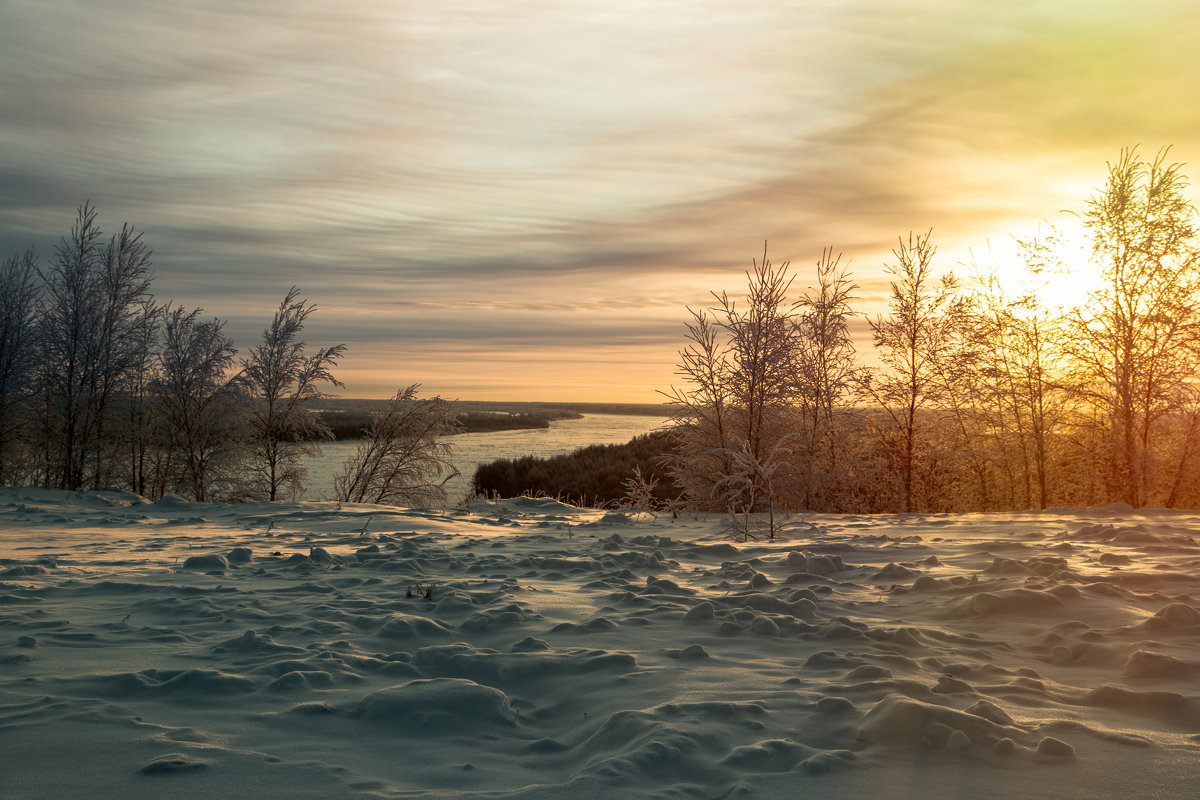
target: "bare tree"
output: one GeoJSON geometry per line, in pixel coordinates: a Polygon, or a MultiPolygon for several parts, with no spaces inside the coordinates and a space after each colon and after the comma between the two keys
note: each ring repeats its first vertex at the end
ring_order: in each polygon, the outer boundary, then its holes
{"type": "Polygon", "coordinates": [[[152,382],[152,389],[165,435],[163,444],[179,471],[172,484],[172,491],[201,502],[210,500],[214,481],[236,454],[241,439],[236,411],[237,387],[236,376],[229,376],[236,352],[233,342],[222,334],[224,324],[220,319],[199,320],[200,309],[187,311],[182,307],[168,308],[163,319],[162,346],[157,358],[158,366],[152,382]]]}
{"type": "Polygon", "coordinates": [[[423,399],[417,396],[418,384],[400,390],[377,412],[352,458],[345,463],[344,471],[334,482],[336,500],[345,502],[431,507],[445,506],[447,498],[445,484],[459,473],[448,460],[451,448],[445,437],[459,432],[460,425],[450,402],[438,397],[423,399]]]}
{"type": "Polygon", "coordinates": [[[242,362],[242,379],[248,403],[250,496],[275,501],[283,487],[288,487],[293,495],[302,490],[306,472],[301,457],[320,452],[318,439],[331,437],[330,431],[310,409],[312,402],[330,396],[319,389],[320,384],[328,383],[335,387],[344,386],[329,371],[344,354],[345,344],[322,348],[310,356],[305,354],[305,345],[298,337],[307,318],[317,308],[300,297],[298,288],[292,287],[279,306],[269,327],[264,330],[262,344],[254,347],[242,362]]]}
{"type": "Polygon", "coordinates": [[[97,487],[107,480],[115,445],[110,426],[113,420],[114,396],[139,360],[140,350],[146,340],[144,329],[150,281],[150,250],[128,224],[104,245],[95,209],[87,203],[80,207],[71,234],[60,241],[49,269],[40,275],[46,288],[46,302],[41,313],[39,367],[43,403],[41,408],[48,481],[62,488],[97,487]]]}
{"type": "Polygon", "coordinates": [[[1071,387],[1078,397],[1095,409],[1094,418],[1103,426],[1109,464],[1109,490],[1114,497],[1140,507],[1150,501],[1157,474],[1172,459],[1158,447],[1167,421],[1182,414],[1187,407],[1200,353],[1200,266],[1194,208],[1185,198],[1187,182],[1178,163],[1167,163],[1167,150],[1160,151],[1152,162],[1144,161],[1133,148],[1123,151],[1116,163],[1110,164],[1106,185],[1090,202],[1084,221],[1092,244],[1092,259],[1102,268],[1105,285],[1069,318],[1066,352],[1072,366],[1071,387]]]}
{"type": "Polygon", "coordinates": [[[150,294],[151,277],[151,251],[142,238],[130,225],[124,224],[119,233],[113,235],[101,251],[101,327],[98,332],[97,361],[89,392],[91,399],[91,416],[95,419],[97,443],[93,457],[92,473],[97,487],[115,477],[121,452],[128,449],[143,432],[128,425],[130,414],[121,414],[119,409],[144,403],[148,364],[159,311],[150,294]]]}
{"type": "Polygon", "coordinates": [[[870,321],[874,343],[883,367],[863,373],[860,384],[864,396],[880,407],[885,423],[879,427],[880,439],[892,458],[894,471],[899,482],[899,511],[910,512],[925,507],[929,498],[926,491],[918,492],[922,458],[928,458],[932,438],[921,431],[926,419],[921,413],[937,404],[938,364],[944,361],[961,330],[963,308],[955,277],[949,273],[936,282],[932,272],[932,260],[937,248],[931,243],[931,231],[921,235],[910,233],[893,252],[897,262],[884,267],[894,278],[891,284],[890,316],[870,321]]]}
{"type": "Polygon", "coordinates": [[[156,363],[159,328],[165,309],[148,297],[142,301],[138,323],[134,329],[134,345],[127,377],[120,392],[125,412],[119,421],[123,455],[124,484],[132,491],[140,494],[155,493],[152,474],[157,454],[154,450],[154,441],[157,437],[157,420],[152,397],[151,384],[156,363]]]}
{"type": "MultiPolygon", "coordinates": [[[[1003,508],[1047,508],[1054,492],[1061,489],[1054,480],[1056,440],[1066,430],[1070,409],[1061,386],[1061,318],[1041,303],[1034,290],[1012,297],[992,270],[980,270],[975,279],[977,284],[967,336],[974,350],[972,382],[982,436],[989,438],[993,446],[987,454],[989,473],[997,482],[994,503],[1003,508]]],[[[1064,268],[1057,251],[1064,243],[1052,227],[1045,234],[1017,241],[1026,267],[1033,276],[1061,273],[1064,268]]],[[[982,508],[990,507],[988,494],[981,492],[982,508]]]]}
{"type": "Polygon", "coordinates": [[[99,326],[99,314],[94,301],[97,294],[96,266],[102,233],[98,226],[95,209],[87,203],[79,209],[69,238],[64,237],[56,248],[54,260],[46,272],[40,274],[48,295],[40,318],[38,367],[43,399],[41,407],[41,438],[44,448],[46,480],[60,488],[75,488],[83,483],[83,451],[88,442],[87,395],[91,357],[90,336],[99,326]]]}
{"type": "Polygon", "coordinates": [[[688,325],[689,345],[682,351],[678,372],[690,386],[674,390],[666,397],[676,405],[675,417],[679,446],[669,465],[673,476],[692,507],[724,511],[757,503],[768,494],[760,484],[768,473],[774,481],[780,476],[784,463],[771,463],[771,469],[738,470],[739,459],[762,467],[782,452],[773,445],[785,433],[798,362],[797,305],[786,298],[792,281],[786,262],[776,267],[768,260],[765,245],[763,259],[752,261],[744,307],[724,292],[713,294],[717,304],[708,313],[692,311],[694,321],[688,325]],[[731,493],[731,487],[739,487],[737,496],[731,493]],[[731,481],[735,474],[745,478],[731,481]]]}
{"type": "Polygon", "coordinates": [[[7,485],[21,473],[18,465],[24,460],[17,451],[28,443],[26,432],[30,425],[30,401],[33,395],[34,345],[34,329],[39,298],[35,254],[30,250],[0,263],[0,485],[7,485]]]}
{"type": "Polygon", "coordinates": [[[1170,471],[1164,478],[1163,490],[1167,493],[1163,505],[1172,509],[1185,504],[1194,507],[1197,501],[1197,487],[1200,483],[1196,461],[1197,450],[1200,446],[1200,389],[1189,385],[1190,396],[1184,408],[1177,414],[1178,420],[1171,435],[1169,450],[1176,455],[1169,465],[1170,471]]]}
{"type": "Polygon", "coordinates": [[[731,394],[736,412],[736,431],[753,459],[761,459],[774,444],[772,426],[779,410],[787,406],[791,400],[799,367],[799,347],[797,333],[798,303],[789,301],[787,296],[793,280],[787,261],[775,267],[767,257],[765,243],[763,258],[755,261],[747,274],[748,288],[745,307],[741,308],[724,292],[715,295],[718,304],[714,309],[726,334],[730,368],[729,375],[731,394]]]}
{"type": "MultiPolygon", "coordinates": [[[[890,313],[869,323],[882,367],[859,371],[849,339],[851,281],[828,249],[821,254],[816,289],[790,304],[785,272],[756,261],[745,306],[720,293],[713,308],[693,313],[678,371],[685,384],[666,395],[674,405],[678,450],[671,460],[672,474],[692,507],[749,514],[767,507],[767,496],[808,506],[872,512],[1036,507],[1121,500],[1135,505],[1200,503],[1200,318],[1200,232],[1180,163],[1170,163],[1165,150],[1146,160],[1133,149],[1123,151],[1083,215],[1092,261],[1103,273],[1104,285],[1076,310],[1052,311],[1032,294],[1011,295],[995,276],[984,276],[976,293],[961,295],[955,277],[934,275],[931,234],[910,233],[892,253],[890,313]],[[841,398],[848,382],[873,409],[848,409],[841,398]]],[[[1053,273],[1064,267],[1063,241],[1054,231],[1021,241],[1021,258],[1032,273],[1053,273]]]]}
{"type": "Polygon", "coordinates": [[[834,485],[839,479],[839,440],[833,434],[837,422],[835,412],[844,408],[853,389],[858,370],[849,328],[850,320],[855,316],[850,304],[857,286],[851,281],[847,268],[841,264],[841,254],[835,255],[832,249],[826,247],[816,265],[816,286],[805,293],[799,300],[796,400],[805,422],[803,451],[806,475],[803,502],[807,508],[828,504],[837,490],[834,485]]]}
{"type": "Polygon", "coordinates": [[[672,408],[672,419],[677,445],[669,460],[669,468],[673,479],[681,488],[685,504],[691,508],[710,509],[719,508],[716,499],[717,484],[723,476],[731,474],[732,462],[728,452],[732,435],[730,413],[731,397],[729,356],[718,336],[718,328],[704,310],[689,310],[694,319],[686,325],[687,345],[680,352],[680,362],[677,372],[685,381],[687,388],[674,388],[664,395],[672,408]]]}

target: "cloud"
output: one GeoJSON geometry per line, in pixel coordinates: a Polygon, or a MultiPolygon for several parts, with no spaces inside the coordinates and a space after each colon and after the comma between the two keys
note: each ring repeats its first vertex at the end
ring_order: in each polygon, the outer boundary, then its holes
{"type": "Polygon", "coordinates": [[[174,3],[5,0],[0,15],[0,254],[35,245],[47,255],[84,198],[95,201],[108,230],[127,220],[144,232],[155,253],[158,293],[226,317],[249,335],[294,283],[324,308],[331,330],[365,350],[457,341],[492,354],[505,347],[543,355],[538,342],[559,341],[583,354],[606,340],[640,360],[713,289],[738,289],[744,270],[768,240],[771,257],[805,271],[828,244],[844,251],[874,310],[887,294],[881,270],[898,235],[933,228],[947,268],[976,246],[1083,202],[1121,146],[1175,144],[1178,159],[1200,150],[1200,108],[1189,101],[1199,77],[1200,12],[1183,0],[981,4],[964,0],[866,0],[833,4],[707,0],[614,0],[601,8],[548,0],[505,3],[365,0],[348,6],[221,0],[174,3]],[[410,316],[387,324],[375,309],[390,306],[410,316]]]}

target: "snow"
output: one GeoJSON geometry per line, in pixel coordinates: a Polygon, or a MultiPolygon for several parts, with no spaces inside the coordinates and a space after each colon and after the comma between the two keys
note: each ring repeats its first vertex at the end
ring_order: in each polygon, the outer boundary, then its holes
{"type": "Polygon", "coordinates": [[[485,501],[447,512],[316,502],[230,506],[166,499],[152,504],[124,493],[0,489],[0,796],[7,798],[474,798],[980,797],[1192,798],[1200,781],[1200,515],[1123,507],[953,516],[791,516],[776,541],[734,542],[719,518],[595,511],[546,500],[485,501]]]}

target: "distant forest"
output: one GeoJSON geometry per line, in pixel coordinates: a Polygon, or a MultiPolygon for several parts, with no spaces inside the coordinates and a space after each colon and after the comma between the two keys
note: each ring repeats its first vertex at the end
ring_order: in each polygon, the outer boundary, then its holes
{"type": "MultiPolygon", "coordinates": [[[[541,402],[469,401],[455,400],[453,405],[459,428],[454,433],[470,433],[511,430],[548,428],[553,421],[560,420],[580,419],[586,414],[608,414],[664,417],[669,410],[662,404],[541,402]]],[[[327,398],[314,411],[337,440],[361,439],[377,411],[388,401],[382,400],[327,398]]]]}
{"type": "Polygon", "coordinates": [[[681,492],[671,477],[667,463],[674,450],[673,434],[667,430],[637,436],[630,443],[588,446],[567,454],[545,458],[526,456],[513,459],[500,459],[478,467],[472,479],[472,490],[483,496],[511,497],[525,495],[553,497],[574,505],[600,507],[624,505],[631,499],[629,482],[636,473],[643,477],[654,507],[667,505],[677,500],[681,492]]]}
{"type": "MultiPolygon", "coordinates": [[[[866,316],[856,309],[858,285],[834,248],[822,251],[807,289],[796,293],[790,264],[753,259],[744,297],[715,291],[711,306],[689,310],[674,386],[664,392],[666,405],[637,412],[671,414],[670,433],[548,461],[521,459],[488,465],[475,477],[479,491],[505,494],[532,491],[588,502],[617,502],[726,513],[748,534],[753,524],[773,529],[776,508],[858,513],[991,511],[1114,503],[1194,508],[1200,506],[1200,244],[1187,179],[1165,150],[1146,160],[1134,149],[1123,150],[1079,216],[1086,239],[1082,254],[1102,280],[1082,304],[1061,309],[985,264],[973,264],[968,280],[936,269],[933,232],[902,235],[884,268],[890,282],[887,313],[866,319],[874,345],[870,359],[855,351],[849,327],[866,316]]],[[[286,294],[257,344],[239,355],[218,317],[153,299],[149,249],[130,225],[105,238],[86,203],[47,263],[30,251],[0,262],[0,484],[37,484],[68,489],[117,487],[153,497],[169,492],[197,500],[275,499],[293,495],[304,485],[304,456],[333,435],[363,437],[335,491],[351,502],[441,503],[449,470],[447,436],[488,425],[539,425],[582,408],[568,404],[539,404],[505,415],[418,397],[413,385],[369,410],[331,397],[343,345],[310,349],[298,338],[313,307],[294,288],[286,294]]],[[[1038,235],[1019,241],[1018,266],[1037,278],[1070,281],[1077,254],[1063,234],[1046,224],[1038,235]]]]}
{"type": "MultiPolygon", "coordinates": [[[[494,411],[461,411],[456,408],[455,413],[459,428],[453,433],[473,433],[495,431],[529,429],[546,429],[555,420],[583,418],[578,411],[542,409],[512,412],[494,411]]],[[[343,407],[335,408],[326,403],[314,412],[335,440],[355,440],[364,436],[378,410],[387,401],[364,400],[342,401],[343,407]]]]}

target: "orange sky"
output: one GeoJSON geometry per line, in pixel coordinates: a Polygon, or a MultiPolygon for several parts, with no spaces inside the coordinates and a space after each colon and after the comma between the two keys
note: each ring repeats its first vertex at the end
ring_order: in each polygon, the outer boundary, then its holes
{"type": "Polygon", "coordinates": [[[309,343],[350,346],[340,371],[348,396],[382,396],[417,381],[429,392],[467,399],[622,400],[652,402],[670,384],[687,305],[703,304],[709,290],[740,290],[743,272],[768,239],[773,261],[792,260],[800,287],[826,244],[843,251],[861,285],[864,312],[882,311],[883,266],[898,235],[932,228],[945,269],[991,247],[1003,256],[1010,233],[1026,234],[1064,209],[1080,210],[1122,147],[1140,143],[1149,154],[1168,144],[1179,161],[1200,159],[1200,10],[1194,2],[979,2],[939,0],[841,2],[614,0],[599,10],[564,1],[299,4],[274,0],[243,4],[7,0],[0,13],[0,256],[34,244],[47,257],[83,199],[95,201],[108,230],[127,220],[143,231],[155,252],[156,294],[230,320],[227,331],[246,350],[291,284],[320,307],[305,333],[309,343]]]}

